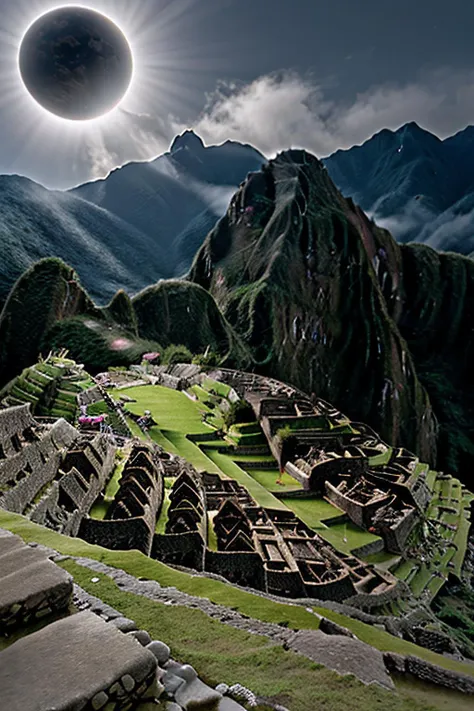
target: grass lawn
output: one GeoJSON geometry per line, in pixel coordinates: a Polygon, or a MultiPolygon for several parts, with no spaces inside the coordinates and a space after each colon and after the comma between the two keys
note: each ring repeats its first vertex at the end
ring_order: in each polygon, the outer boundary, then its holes
{"type": "Polygon", "coordinates": [[[207,546],[210,550],[214,551],[218,551],[218,543],[216,534],[214,528],[213,524],[213,520],[217,512],[208,512],[207,517],[208,515],[207,538],[207,546]]]}
{"type": "Polygon", "coordinates": [[[458,528],[453,539],[458,548],[453,557],[452,561],[455,567],[455,571],[459,578],[461,570],[465,555],[471,523],[464,513],[460,518],[458,528]]]}
{"type": "Polygon", "coordinates": [[[95,502],[90,511],[90,517],[94,519],[100,520],[104,519],[108,509],[109,503],[102,499],[100,499],[95,502]]]}
{"type": "Polygon", "coordinates": [[[350,553],[354,550],[375,541],[379,540],[379,537],[372,534],[361,529],[351,522],[336,524],[330,526],[324,530],[319,530],[318,533],[324,538],[331,543],[338,549],[346,553],[350,553]]]}
{"type": "Polygon", "coordinates": [[[343,514],[345,513],[324,499],[313,497],[306,498],[281,498],[287,507],[294,511],[296,515],[300,517],[310,528],[319,529],[326,526],[320,522],[343,514]]]}
{"type": "Polygon", "coordinates": [[[154,426],[149,429],[148,433],[150,437],[154,442],[160,446],[167,452],[174,454],[178,454],[178,452],[170,440],[166,438],[162,431],[156,426],[154,426]]]}
{"type": "Polygon", "coordinates": [[[426,478],[426,483],[431,492],[434,490],[437,474],[437,472],[433,470],[429,470],[429,471],[426,478]]]}
{"type": "Polygon", "coordinates": [[[369,563],[373,563],[378,565],[387,570],[390,566],[392,564],[399,559],[398,555],[391,553],[387,551],[380,551],[380,552],[373,554],[364,557],[364,560],[369,563]]]}
{"type": "Polygon", "coordinates": [[[160,430],[167,430],[190,434],[209,433],[209,428],[202,421],[202,412],[207,409],[202,404],[193,401],[182,392],[156,385],[154,386],[139,386],[128,389],[126,393],[137,401],[132,403],[127,403],[127,409],[136,414],[142,415],[145,409],[150,410],[154,419],[157,423],[160,430]]]}
{"type": "MultiPolygon", "coordinates": [[[[207,598],[213,602],[231,607],[246,615],[265,621],[283,623],[294,629],[316,629],[320,626],[318,618],[301,606],[276,602],[233,587],[229,584],[214,580],[177,571],[136,551],[113,551],[89,544],[77,538],[71,538],[33,523],[23,516],[0,510],[0,526],[20,535],[25,541],[34,541],[54,548],[65,555],[88,557],[122,569],[135,577],[156,580],[163,586],[173,586],[187,593],[207,598]]],[[[413,654],[443,667],[474,676],[473,665],[459,662],[435,653],[393,636],[376,628],[325,608],[314,608],[316,612],[350,629],[362,640],[383,651],[391,651],[406,654],[413,654]]],[[[140,598],[140,602],[137,609],[143,604],[144,598],[140,598]]],[[[86,571],[89,579],[91,571],[86,571]]]]}
{"type": "Polygon", "coordinates": [[[374,466],[388,463],[392,453],[392,448],[389,447],[386,451],[374,456],[369,458],[369,465],[374,466]]]}
{"type": "Polygon", "coordinates": [[[281,476],[278,469],[272,470],[250,469],[246,469],[247,473],[256,481],[272,493],[289,491],[292,490],[298,490],[298,482],[285,472],[281,476]]]}
{"type": "Polygon", "coordinates": [[[167,488],[165,488],[163,494],[163,500],[162,505],[159,516],[156,522],[155,528],[155,532],[159,534],[164,534],[166,525],[168,518],[168,511],[170,504],[170,490],[167,488]]]}
{"type": "Polygon", "coordinates": [[[428,569],[425,564],[422,564],[420,568],[410,583],[410,587],[414,595],[418,597],[425,588],[430,580],[435,569],[428,569]]]}
{"type": "Polygon", "coordinates": [[[171,430],[164,430],[163,434],[172,444],[179,455],[183,457],[188,461],[199,471],[207,471],[213,473],[220,473],[219,467],[215,464],[213,459],[206,455],[198,445],[187,438],[183,433],[171,430]]]}
{"type": "Polygon", "coordinates": [[[345,523],[338,523],[328,526],[323,522],[328,519],[344,513],[324,499],[312,498],[293,499],[284,497],[280,500],[289,508],[305,523],[314,530],[337,549],[345,553],[350,553],[355,549],[379,539],[380,538],[361,529],[351,522],[345,523]]]}
{"type": "Polygon", "coordinates": [[[205,378],[202,384],[203,388],[208,391],[213,390],[222,397],[227,398],[231,390],[230,386],[224,383],[214,380],[210,378],[205,378]]]}
{"type": "Polygon", "coordinates": [[[230,455],[222,454],[209,448],[206,452],[208,456],[215,464],[221,472],[245,486],[257,503],[264,507],[278,509],[286,509],[286,506],[263,486],[234,462],[230,455]]]}
{"type": "Polygon", "coordinates": [[[373,708],[379,708],[385,711],[426,711],[431,707],[422,700],[416,700],[403,689],[401,694],[388,692],[374,686],[365,686],[353,677],[343,677],[291,651],[287,651],[265,638],[233,628],[210,618],[198,610],[169,606],[120,590],[114,582],[98,573],[99,583],[91,583],[91,572],[70,561],[66,561],[61,565],[70,572],[81,586],[135,621],[140,627],[148,630],[152,637],[166,641],[170,646],[173,657],[194,666],[203,680],[213,686],[223,682],[229,684],[239,683],[276,703],[283,704],[293,711],[313,711],[318,708],[333,711],[346,711],[349,697],[351,711],[366,711],[373,708]]]}

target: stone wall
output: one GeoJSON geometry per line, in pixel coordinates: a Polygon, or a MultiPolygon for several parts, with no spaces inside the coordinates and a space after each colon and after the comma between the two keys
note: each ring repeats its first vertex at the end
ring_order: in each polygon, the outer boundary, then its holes
{"type": "Polygon", "coordinates": [[[95,403],[103,400],[102,390],[96,385],[78,394],[79,404],[88,406],[95,403]]]}
{"type": "Polygon", "coordinates": [[[338,508],[344,511],[355,524],[362,528],[366,528],[370,526],[374,514],[380,507],[380,501],[366,504],[351,499],[341,492],[330,482],[326,480],[325,485],[327,498],[338,508]]]}
{"type": "Polygon", "coordinates": [[[438,685],[464,693],[469,694],[474,694],[474,677],[449,670],[411,655],[405,656],[389,652],[384,652],[384,661],[389,671],[401,674],[410,674],[421,680],[438,685]]]}
{"type": "MultiPolygon", "coordinates": [[[[344,602],[348,605],[367,611],[379,608],[402,597],[410,597],[410,589],[403,581],[398,580],[380,593],[359,593],[352,597],[347,598],[344,602]]],[[[337,601],[341,602],[342,600],[337,601]]]]}
{"type": "MultiPolygon", "coordinates": [[[[4,412],[12,410],[24,410],[13,414],[13,424],[20,428],[17,433],[16,450],[11,451],[6,457],[0,460],[0,484],[5,490],[0,496],[0,506],[17,513],[24,513],[27,508],[34,504],[35,499],[42,489],[55,478],[61,459],[61,451],[74,442],[78,435],[77,431],[64,420],[59,420],[50,428],[36,428],[32,430],[36,438],[24,439],[22,427],[27,423],[27,429],[31,427],[31,422],[35,425],[34,420],[27,419],[28,408],[12,408],[4,412]]],[[[16,437],[14,432],[10,437],[16,437]]]]}
{"type": "Polygon", "coordinates": [[[150,554],[157,518],[162,506],[164,486],[163,473],[158,455],[145,445],[140,444],[134,446],[124,467],[119,487],[114,500],[110,505],[104,521],[84,520],[80,528],[80,536],[90,542],[99,543],[101,534],[107,543],[100,543],[105,546],[123,550],[136,549],[148,555],[150,554]],[[117,534],[117,525],[125,524],[122,533],[117,534]]]}
{"type": "Polygon", "coordinates": [[[260,590],[265,590],[265,578],[262,559],[257,552],[232,552],[212,551],[207,549],[205,553],[205,571],[211,573],[217,574],[223,577],[230,582],[243,587],[249,587],[260,590]]]}
{"type": "Polygon", "coordinates": [[[0,461],[7,453],[13,454],[15,450],[12,447],[10,439],[16,434],[20,434],[29,428],[37,426],[31,414],[30,409],[30,404],[17,406],[8,408],[0,411],[0,446],[2,444],[3,454],[0,453],[0,461]]]}
{"type": "Polygon", "coordinates": [[[151,557],[168,564],[180,565],[202,571],[204,567],[205,541],[197,530],[192,532],[173,534],[155,534],[153,540],[151,552],[151,557]]]}
{"type": "Polygon", "coordinates": [[[84,518],[81,522],[78,536],[90,543],[114,550],[130,550],[135,549],[144,552],[149,548],[150,533],[148,527],[143,518],[134,518],[118,520],[101,520],[88,518],[84,518]]]}
{"type": "Polygon", "coordinates": [[[319,583],[311,584],[305,581],[305,591],[307,596],[311,598],[315,598],[322,601],[329,600],[333,600],[339,602],[345,600],[353,595],[355,591],[354,585],[348,573],[336,579],[325,583],[319,583]]]}
{"type": "MultiPolygon", "coordinates": [[[[382,538],[380,538],[357,548],[352,549],[352,552],[355,556],[364,558],[364,557],[378,553],[384,550],[384,542],[382,538]]],[[[326,518],[324,521],[327,525],[332,521],[326,518]]]]}
{"type": "Polygon", "coordinates": [[[49,489],[31,511],[30,518],[35,522],[55,529],[66,535],[74,536],[78,535],[81,520],[87,515],[94,502],[100,495],[111,475],[114,465],[115,449],[106,435],[97,434],[92,438],[84,436],[75,442],[62,456],[58,469],[62,475],[49,489]]]}
{"type": "Polygon", "coordinates": [[[409,535],[419,518],[418,510],[412,509],[402,518],[392,526],[383,527],[380,532],[384,539],[388,551],[396,553],[400,553],[404,551],[406,541],[409,535]]]}

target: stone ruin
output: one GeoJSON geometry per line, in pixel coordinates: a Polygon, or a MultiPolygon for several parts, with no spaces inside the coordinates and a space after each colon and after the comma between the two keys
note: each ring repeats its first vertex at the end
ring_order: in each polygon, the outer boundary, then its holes
{"type": "Polygon", "coordinates": [[[204,559],[207,537],[207,513],[205,496],[201,476],[189,465],[176,480],[170,495],[170,505],[168,511],[168,518],[164,534],[155,534],[152,551],[152,557],[171,564],[176,564],[203,570],[205,566],[204,559]]]}
{"type": "Polygon", "coordinates": [[[403,553],[412,530],[420,520],[430,501],[430,493],[425,482],[426,472],[418,471],[419,459],[403,448],[393,450],[388,461],[383,464],[370,464],[369,459],[388,451],[387,447],[369,426],[352,422],[326,402],[316,398],[310,399],[295,388],[261,376],[222,369],[214,374],[235,389],[241,397],[250,403],[260,424],[275,458],[283,469],[290,475],[309,493],[318,493],[340,509],[358,526],[382,536],[387,551],[403,553]],[[289,429],[289,435],[283,441],[279,435],[283,428],[289,429]]]}
{"type": "MultiPolygon", "coordinates": [[[[27,515],[34,521],[69,535],[78,535],[92,543],[119,550],[135,549],[164,562],[220,575],[237,584],[284,596],[345,600],[368,609],[397,598],[407,590],[391,573],[336,550],[289,511],[266,510],[256,504],[246,489],[232,480],[198,472],[185,460],[149,442],[123,438],[127,458],[113,499],[107,498],[108,507],[103,519],[90,516],[92,505],[101,503],[114,470],[117,440],[104,433],[81,433],[63,420],[39,423],[31,415],[27,404],[0,411],[0,507],[27,515]],[[165,477],[177,478],[170,495],[165,532],[159,533],[154,530],[163,504],[165,477]],[[217,537],[217,551],[208,547],[210,518],[217,537]]],[[[371,553],[384,549],[404,556],[411,541],[411,534],[423,515],[430,500],[425,472],[415,456],[403,449],[390,450],[367,425],[351,422],[326,401],[309,397],[289,385],[253,374],[221,369],[199,376],[222,381],[231,387],[229,399],[246,399],[252,407],[266,437],[265,449],[301,485],[300,494],[318,494],[339,508],[356,525],[381,536],[371,553]],[[281,428],[288,428],[291,436],[281,439],[281,428]],[[383,463],[375,464],[372,458],[382,455],[383,463]]],[[[165,368],[154,367],[156,383],[166,376],[174,378],[173,387],[191,383],[200,375],[198,366],[176,365],[165,368]]],[[[104,392],[102,384],[83,393],[84,400],[99,401],[104,392]]],[[[237,449],[239,454],[262,454],[262,444],[237,449]]],[[[123,372],[115,385],[120,389],[128,383],[123,372]]],[[[197,438],[217,439],[214,431],[197,438]]]]}
{"type": "Polygon", "coordinates": [[[218,543],[218,552],[206,551],[206,569],[223,574],[233,582],[256,588],[258,580],[264,591],[276,595],[292,597],[308,597],[325,600],[345,600],[349,598],[357,605],[357,595],[371,593],[376,606],[378,596],[395,599],[402,591],[396,579],[389,573],[375,570],[354,557],[343,554],[319,536],[290,511],[277,509],[265,509],[257,505],[246,489],[233,480],[221,480],[218,476],[205,473],[203,477],[208,512],[217,511],[214,518],[214,528],[218,543]]]}
{"type": "Polygon", "coordinates": [[[137,549],[149,556],[151,550],[156,522],[162,506],[164,485],[162,460],[158,451],[140,443],[134,443],[126,462],[119,483],[119,489],[103,520],[84,517],[81,522],[79,536],[91,543],[118,550],[137,549]]]}

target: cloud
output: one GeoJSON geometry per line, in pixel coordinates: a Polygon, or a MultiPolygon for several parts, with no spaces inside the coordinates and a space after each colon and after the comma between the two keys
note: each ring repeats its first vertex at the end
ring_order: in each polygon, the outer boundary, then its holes
{"type": "Polygon", "coordinates": [[[158,117],[149,113],[139,114],[119,109],[110,128],[101,130],[103,134],[87,138],[87,148],[91,169],[95,177],[102,176],[118,165],[134,160],[149,160],[166,151],[176,134],[191,126],[208,145],[232,139],[253,145],[268,157],[287,148],[305,148],[320,157],[326,157],[335,151],[361,143],[383,128],[395,129],[412,120],[443,138],[465,127],[474,115],[474,70],[469,72],[452,71],[447,68],[421,74],[410,83],[402,85],[390,84],[376,86],[348,101],[330,99],[322,86],[312,79],[293,72],[283,72],[261,76],[250,83],[220,82],[215,92],[207,96],[207,102],[202,112],[193,123],[184,123],[172,115],[158,117]]]}
{"type": "Polygon", "coordinates": [[[421,75],[417,80],[405,85],[388,84],[371,88],[351,101],[334,101],[326,97],[323,88],[312,80],[292,72],[286,72],[263,76],[246,85],[221,84],[208,99],[208,104],[193,127],[208,144],[232,139],[250,143],[270,157],[280,150],[292,147],[303,147],[323,158],[338,149],[361,143],[382,128],[396,129],[412,120],[443,138],[465,127],[474,113],[474,72],[452,72],[446,68],[421,75]]]}
{"type": "Polygon", "coordinates": [[[91,176],[95,178],[103,177],[116,167],[131,161],[147,161],[168,150],[171,141],[176,131],[176,122],[172,116],[164,118],[158,118],[148,114],[139,114],[119,109],[110,125],[106,128],[102,127],[90,132],[85,139],[86,152],[91,176]]]}

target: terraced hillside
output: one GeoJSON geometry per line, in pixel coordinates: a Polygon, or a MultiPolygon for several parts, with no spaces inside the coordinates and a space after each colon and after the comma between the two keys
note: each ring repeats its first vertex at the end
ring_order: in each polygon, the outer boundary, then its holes
{"type": "Polygon", "coordinates": [[[21,405],[27,402],[31,404],[31,412],[37,416],[44,417],[63,418],[69,422],[75,423],[78,407],[78,395],[93,386],[93,382],[91,378],[82,368],[78,368],[75,362],[65,357],[49,356],[46,360],[38,362],[33,366],[24,370],[22,374],[13,381],[0,392],[0,401],[3,406],[10,406],[21,405]]]}
{"type": "MultiPolygon", "coordinates": [[[[117,370],[104,374],[77,396],[89,413],[108,410],[125,419],[130,434],[117,435],[115,424],[102,433],[81,432],[61,419],[40,425],[28,412],[29,405],[14,405],[0,411],[2,427],[0,508],[23,514],[50,529],[77,536],[117,552],[128,550],[132,567],[140,549],[152,564],[191,567],[204,577],[188,579],[208,597],[220,594],[222,583],[207,577],[209,573],[265,595],[291,597],[297,617],[306,606],[361,635],[381,649],[417,654],[444,668],[448,660],[430,650],[447,649],[460,656],[456,644],[429,608],[432,600],[447,579],[462,578],[472,496],[456,479],[431,469],[405,450],[388,447],[369,427],[351,421],[323,399],[309,398],[291,386],[261,376],[223,369],[205,372],[196,365],[144,366],[133,371],[117,370]],[[369,507],[370,518],[358,518],[345,499],[330,499],[339,484],[355,478],[372,488],[379,507],[369,507]],[[388,516],[393,508],[410,526],[407,536],[394,536],[398,523],[388,516]],[[395,487],[401,508],[392,496],[389,511],[383,498],[382,480],[395,487]],[[390,633],[384,638],[357,619],[361,615],[390,633]],[[414,510],[404,519],[408,505],[414,510]]],[[[273,615],[262,598],[248,597],[250,615],[273,615]]],[[[181,589],[186,588],[188,577],[163,566],[158,570],[181,589]]],[[[225,587],[226,604],[242,599],[239,588],[225,587]]]]}

